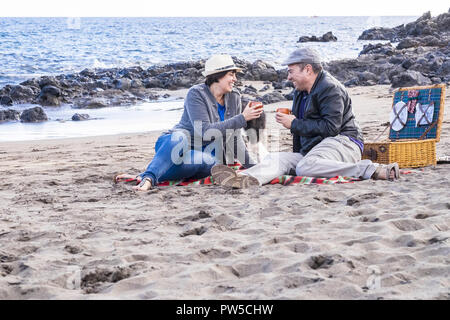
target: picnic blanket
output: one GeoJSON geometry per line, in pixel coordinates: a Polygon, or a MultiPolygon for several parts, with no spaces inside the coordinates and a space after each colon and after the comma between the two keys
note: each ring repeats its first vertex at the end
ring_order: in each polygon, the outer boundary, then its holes
{"type": "MultiPolygon", "coordinates": [[[[349,177],[338,176],[331,178],[319,178],[302,176],[282,175],[272,180],[269,184],[280,184],[286,186],[299,184],[303,185],[310,184],[330,184],[347,183],[351,183],[361,180],[349,177]]],[[[212,176],[210,176],[200,179],[189,179],[169,181],[163,181],[158,184],[158,186],[179,186],[202,185],[213,185],[214,183],[212,176]]],[[[238,171],[244,170],[240,163],[236,163],[228,166],[238,171]]],[[[137,185],[139,181],[135,180],[137,185]]]]}
{"type": "MultiPolygon", "coordinates": [[[[348,183],[352,183],[355,181],[359,181],[359,179],[352,178],[348,177],[338,176],[331,178],[318,178],[301,176],[283,175],[272,180],[269,184],[280,184],[286,186],[290,185],[303,184],[325,184],[348,183]]],[[[175,181],[164,181],[159,183],[158,186],[178,186],[201,185],[209,185],[214,184],[214,179],[210,176],[202,179],[190,179],[175,181]]]]}

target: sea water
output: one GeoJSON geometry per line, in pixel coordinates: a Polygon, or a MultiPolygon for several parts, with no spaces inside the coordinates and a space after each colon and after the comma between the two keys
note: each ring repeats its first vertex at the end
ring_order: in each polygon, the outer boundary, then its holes
{"type": "MultiPolygon", "coordinates": [[[[325,61],[357,57],[363,46],[369,42],[376,43],[381,41],[357,41],[358,36],[365,30],[375,26],[392,27],[413,21],[418,17],[257,17],[175,18],[0,18],[0,87],[9,84],[18,84],[27,79],[44,75],[54,75],[78,72],[86,68],[100,68],[138,66],[145,68],[153,65],[205,59],[215,53],[226,53],[252,62],[259,59],[269,62],[278,69],[286,56],[297,47],[308,46],[318,49],[325,61]],[[299,36],[322,35],[331,30],[339,41],[324,43],[297,43],[299,36]]],[[[169,99],[127,107],[118,107],[95,110],[73,109],[67,106],[44,108],[50,121],[37,124],[27,124],[12,122],[0,124],[0,141],[12,141],[151,131],[172,127],[181,117],[183,100],[169,99]],[[73,113],[88,113],[93,120],[76,122],[70,120],[73,113]]],[[[14,105],[13,109],[20,110],[33,105],[14,105]]]]}

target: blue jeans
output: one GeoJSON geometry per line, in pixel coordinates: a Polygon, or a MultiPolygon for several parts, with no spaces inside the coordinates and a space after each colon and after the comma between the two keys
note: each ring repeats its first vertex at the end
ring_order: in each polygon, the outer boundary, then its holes
{"type": "Polygon", "coordinates": [[[152,178],[152,185],[157,185],[159,182],[168,180],[197,179],[203,178],[209,176],[212,167],[217,162],[215,156],[205,153],[200,150],[189,149],[187,138],[183,135],[165,134],[159,137],[155,145],[155,155],[144,173],[140,174],[141,178],[152,178]]]}

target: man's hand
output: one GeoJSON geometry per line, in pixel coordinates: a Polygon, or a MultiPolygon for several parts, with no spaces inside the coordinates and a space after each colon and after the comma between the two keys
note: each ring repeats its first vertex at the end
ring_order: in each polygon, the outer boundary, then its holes
{"type": "Polygon", "coordinates": [[[277,112],[276,115],[276,121],[284,126],[285,128],[290,129],[293,120],[296,119],[295,115],[290,114],[290,115],[285,114],[277,112]]]}

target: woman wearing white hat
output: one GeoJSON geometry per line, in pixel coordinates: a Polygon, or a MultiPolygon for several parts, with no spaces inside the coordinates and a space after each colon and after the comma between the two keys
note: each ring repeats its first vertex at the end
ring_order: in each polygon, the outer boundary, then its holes
{"type": "MultiPolygon", "coordinates": [[[[256,109],[247,105],[241,114],[241,103],[240,94],[233,88],[236,81],[236,72],[242,71],[234,63],[230,55],[221,54],[213,56],[206,61],[203,74],[206,78],[205,83],[192,86],[187,94],[184,105],[184,111],[180,122],[169,131],[162,134],[158,139],[155,145],[155,155],[145,171],[136,177],[141,183],[133,189],[145,191],[157,185],[160,181],[193,178],[202,178],[209,175],[213,165],[217,163],[233,163],[236,157],[245,167],[250,167],[252,163],[239,130],[246,127],[247,121],[261,117],[262,109],[256,109]]],[[[133,177],[122,173],[114,178],[115,182],[133,177]]]]}

